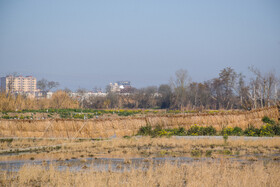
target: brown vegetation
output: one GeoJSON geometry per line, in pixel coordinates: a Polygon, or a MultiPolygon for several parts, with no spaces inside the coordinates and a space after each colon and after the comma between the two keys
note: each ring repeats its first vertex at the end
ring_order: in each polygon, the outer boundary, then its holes
{"type": "Polygon", "coordinates": [[[146,170],[144,165],[138,169],[133,168],[122,172],[106,171],[97,171],[92,168],[86,168],[81,171],[59,170],[54,164],[48,168],[42,166],[35,166],[27,165],[22,167],[17,173],[1,172],[0,179],[0,185],[3,186],[237,186],[246,186],[250,187],[267,186],[280,186],[279,174],[280,170],[279,164],[265,164],[261,162],[257,162],[250,165],[244,165],[234,162],[224,161],[222,162],[200,162],[189,164],[183,164],[179,166],[168,162],[159,165],[155,167],[148,167],[146,170]]]}
{"type": "MultiPolygon", "coordinates": [[[[1,149],[0,153],[4,154],[0,158],[0,160],[17,160],[34,158],[35,159],[43,159],[66,160],[73,157],[77,158],[94,157],[111,157],[120,158],[143,157],[189,157],[193,156],[217,158],[226,155],[231,155],[240,157],[244,157],[244,159],[249,159],[248,155],[260,154],[259,157],[272,157],[269,159],[274,159],[271,155],[276,154],[280,154],[280,138],[277,137],[264,139],[249,140],[244,138],[235,139],[231,138],[225,143],[223,139],[208,138],[195,140],[191,139],[167,138],[134,137],[128,139],[124,138],[101,141],[83,140],[69,140],[63,139],[59,140],[45,139],[19,139],[3,141],[0,144],[1,149]],[[9,155],[9,153],[19,153],[24,148],[24,154],[14,155],[9,155]]],[[[277,156],[274,158],[279,159],[277,156]]]]}
{"type": "Polygon", "coordinates": [[[62,91],[56,91],[50,99],[44,98],[37,99],[33,98],[29,98],[22,95],[19,95],[15,96],[10,94],[0,93],[0,111],[11,111],[27,109],[38,109],[59,108],[78,108],[79,106],[78,102],[70,97],[66,92],[62,91]]]}
{"type": "Polygon", "coordinates": [[[243,129],[247,128],[249,124],[259,128],[263,124],[262,119],[265,115],[278,122],[279,114],[277,107],[270,107],[272,108],[256,109],[258,110],[239,112],[231,112],[212,114],[203,114],[195,113],[197,114],[174,115],[156,115],[137,117],[123,117],[99,119],[79,120],[70,119],[66,120],[65,119],[39,120],[7,120],[1,119],[0,128],[0,137],[42,137],[65,138],[107,138],[115,135],[119,137],[125,136],[129,136],[137,134],[139,128],[148,124],[155,128],[158,124],[164,128],[175,128],[182,127],[189,129],[191,125],[196,124],[202,126],[213,126],[215,129],[220,130],[224,127],[229,126],[233,127],[237,126],[243,129]]]}

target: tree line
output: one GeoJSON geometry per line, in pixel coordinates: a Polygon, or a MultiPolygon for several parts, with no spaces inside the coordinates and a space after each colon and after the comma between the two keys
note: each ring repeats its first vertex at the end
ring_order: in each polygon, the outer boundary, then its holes
{"type": "Polygon", "coordinates": [[[243,109],[247,110],[278,105],[279,107],[280,89],[280,80],[274,72],[262,73],[256,68],[252,66],[248,69],[252,72],[253,76],[248,79],[241,73],[237,73],[233,68],[229,67],[222,69],[217,77],[203,82],[193,82],[186,69],[181,69],[175,72],[175,76],[171,78],[170,83],[157,86],[150,86],[138,89],[134,88],[130,88],[128,93],[117,93],[108,91],[106,96],[91,96],[85,97],[87,91],[83,89],[76,90],[79,96],[75,98],[71,97],[71,90],[68,89],[56,91],[51,98],[47,99],[46,94],[48,91],[58,86],[58,82],[43,80],[38,81],[37,86],[43,93],[44,97],[39,99],[35,98],[29,98],[23,95],[15,95],[3,93],[0,94],[0,110],[10,110],[58,108],[79,108],[102,109],[127,108],[133,109],[144,108],[166,109],[179,110],[197,110],[212,109],[216,110],[223,109],[243,109]]]}
{"type": "Polygon", "coordinates": [[[173,109],[184,110],[223,109],[245,109],[247,110],[271,106],[279,104],[280,92],[279,88],[280,82],[275,73],[271,72],[263,74],[256,68],[252,66],[248,69],[253,73],[253,77],[246,81],[245,76],[241,73],[237,73],[233,68],[229,67],[222,69],[217,77],[203,82],[193,82],[187,71],[182,69],[176,71],[175,76],[171,79],[169,84],[163,84],[158,87],[156,86],[150,86],[139,89],[132,89],[131,94],[123,94],[108,92],[107,97],[90,97],[86,99],[80,100],[80,105],[86,108],[150,108],[173,109]]]}

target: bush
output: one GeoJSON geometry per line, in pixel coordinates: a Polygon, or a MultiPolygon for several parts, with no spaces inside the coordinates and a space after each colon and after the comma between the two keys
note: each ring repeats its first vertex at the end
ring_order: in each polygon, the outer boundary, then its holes
{"type": "Polygon", "coordinates": [[[71,118],[71,113],[69,112],[61,112],[60,115],[61,118],[71,118]]]}
{"type": "Polygon", "coordinates": [[[262,119],[263,122],[267,124],[275,125],[275,121],[270,119],[270,118],[266,116],[265,115],[262,119]]]}
{"type": "Polygon", "coordinates": [[[149,125],[144,126],[140,127],[139,132],[138,130],[138,135],[145,135],[143,136],[152,135],[153,134],[152,127],[149,125]]]}
{"type": "Polygon", "coordinates": [[[187,131],[187,135],[195,136],[202,135],[214,135],[216,134],[216,130],[215,128],[211,126],[207,127],[200,127],[196,125],[192,125],[194,126],[191,126],[189,130],[187,131]]]}
{"type": "Polygon", "coordinates": [[[192,125],[190,128],[189,130],[188,128],[187,135],[196,136],[200,135],[200,127],[196,125],[192,125]]]}
{"type": "Polygon", "coordinates": [[[272,125],[272,129],[275,135],[280,136],[280,124],[274,124],[276,125],[272,125]]]}
{"type": "Polygon", "coordinates": [[[263,122],[267,124],[265,125],[261,128],[261,135],[266,136],[271,136],[275,135],[280,136],[280,124],[276,124],[276,122],[275,121],[270,119],[270,118],[266,116],[265,115],[262,119],[263,122]]]}
{"type": "Polygon", "coordinates": [[[234,127],[233,131],[233,135],[239,136],[243,134],[243,130],[239,127],[234,127]]]}
{"type": "Polygon", "coordinates": [[[267,124],[262,126],[260,130],[260,136],[274,136],[274,132],[271,124],[267,123],[267,124]]]}
{"type": "Polygon", "coordinates": [[[93,114],[87,114],[88,119],[90,119],[94,117],[93,114]]]}
{"type": "Polygon", "coordinates": [[[182,127],[178,128],[180,129],[174,128],[176,129],[171,129],[173,130],[173,134],[179,136],[186,136],[187,134],[186,130],[182,127]]]}
{"type": "Polygon", "coordinates": [[[5,119],[9,119],[12,118],[8,115],[3,115],[2,118],[5,119]]]}
{"type": "Polygon", "coordinates": [[[202,135],[215,135],[216,133],[216,129],[214,127],[210,126],[208,127],[200,127],[201,136],[202,135]]]}
{"type": "Polygon", "coordinates": [[[76,114],[72,116],[74,117],[72,118],[79,119],[84,119],[85,115],[83,114],[76,114]]]}
{"type": "Polygon", "coordinates": [[[229,127],[224,127],[221,132],[222,135],[230,135],[228,136],[234,135],[239,136],[243,134],[243,132],[241,128],[239,127],[233,127],[235,128],[229,127]]]}
{"type": "Polygon", "coordinates": [[[244,135],[249,136],[259,136],[260,132],[260,130],[259,129],[254,127],[253,125],[249,125],[249,127],[244,130],[244,135]]]}

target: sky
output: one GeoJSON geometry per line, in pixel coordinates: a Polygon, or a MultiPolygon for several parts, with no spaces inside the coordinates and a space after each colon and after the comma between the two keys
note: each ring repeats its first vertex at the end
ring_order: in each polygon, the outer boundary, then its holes
{"type": "Polygon", "coordinates": [[[134,87],[138,88],[169,83],[170,78],[174,76],[176,71],[180,69],[186,69],[193,81],[202,82],[217,77],[220,71],[226,67],[232,67],[236,72],[251,76],[248,67],[253,65],[263,72],[275,71],[279,77],[280,61],[280,0],[274,0],[174,0],[117,0],[104,0],[100,1],[90,0],[77,1],[69,0],[0,0],[0,77],[16,72],[24,76],[30,75],[34,76],[39,80],[43,78],[60,83],[60,89],[69,88],[73,90],[80,88],[91,90],[95,87],[105,88],[109,83],[128,79],[134,87]]]}

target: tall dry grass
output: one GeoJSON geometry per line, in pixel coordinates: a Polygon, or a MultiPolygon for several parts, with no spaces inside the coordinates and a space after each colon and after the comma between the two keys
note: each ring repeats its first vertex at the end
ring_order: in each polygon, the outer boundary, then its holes
{"type": "Polygon", "coordinates": [[[0,111],[11,111],[27,109],[33,109],[37,110],[37,109],[58,108],[79,108],[79,106],[78,101],[75,100],[70,97],[66,92],[60,90],[56,92],[55,92],[51,98],[47,99],[48,98],[43,98],[39,99],[26,97],[22,95],[17,95],[17,96],[9,94],[4,93],[0,92],[0,111]]]}
{"type": "Polygon", "coordinates": [[[164,138],[156,138],[143,137],[137,138],[124,139],[126,138],[101,141],[83,140],[84,141],[76,140],[49,140],[45,139],[33,140],[29,140],[23,139],[10,142],[5,141],[0,143],[0,151],[8,153],[12,150],[20,150],[23,148],[27,150],[29,148],[34,150],[34,146],[40,148],[35,152],[25,152],[25,154],[0,156],[0,160],[8,160],[29,159],[32,157],[36,159],[44,159],[65,160],[73,157],[77,158],[94,157],[113,157],[117,158],[148,157],[180,157],[182,156],[191,157],[194,150],[198,152],[203,157],[211,157],[216,158],[222,156],[227,151],[229,155],[244,157],[245,160],[250,158],[247,156],[259,154],[258,158],[266,157],[270,159],[279,159],[280,147],[280,138],[259,139],[255,140],[248,140],[243,138],[239,139],[229,139],[226,144],[223,140],[214,139],[212,138],[194,140],[190,139],[164,138]],[[52,149],[52,147],[58,145],[62,148],[59,149],[52,149]],[[41,145],[49,148],[40,149],[41,145]],[[207,155],[207,152],[211,152],[211,155],[207,155]]]}
{"type": "Polygon", "coordinates": [[[242,163],[225,161],[218,162],[199,162],[188,164],[177,165],[169,162],[164,163],[155,167],[149,167],[143,171],[144,165],[138,169],[123,170],[123,172],[107,171],[97,171],[92,168],[88,168],[81,171],[60,170],[55,166],[49,166],[51,167],[25,165],[17,172],[1,172],[0,179],[0,185],[3,186],[103,186],[185,186],[219,186],[223,187],[228,186],[234,186],[238,187],[242,186],[247,187],[270,186],[275,187],[280,186],[280,180],[279,176],[280,170],[280,164],[270,163],[266,164],[262,162],[256,162],[251,164],[243,165],[242,163]]]}
{"type": "Polygon", "coordinates": [[[0,137],[42,137],[65,138],[71,138],[75,137],[84,138],[106,138],[117,135],[118,137],[135,135],[141,127],[148,124],[155,128],[158,124],[164,128],[174,128],[183,127],[188,129],[195,124],[202,126],[212,126],[219,131],[224,127],[229,126],[233,127],[237,126],[243,129],[247,128],[249,124],[253,125],[259,129],[263,124],[262,119],[265,115],[278,122],[279,113],[277,107],[270,107],[272,108],[260,109],[254,111],[223,114],[192,114],[183,116],[179,115],[161,116],[133,117],[110,118],[100,119],[81,120],[67,119],[68,120],[61,119],[49,120],[51,119],[43,120],[8,120],[0,119],[0,137]]]}

